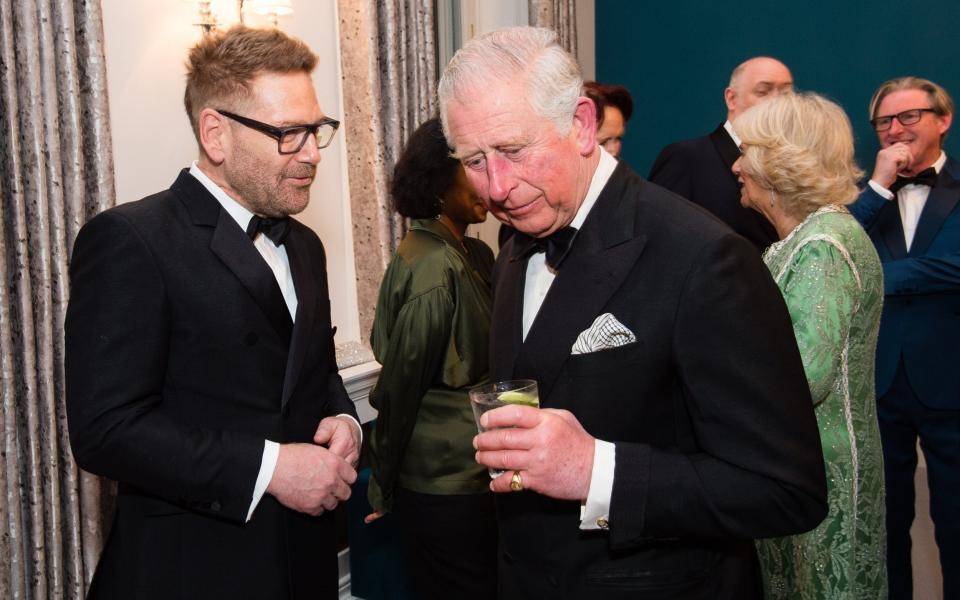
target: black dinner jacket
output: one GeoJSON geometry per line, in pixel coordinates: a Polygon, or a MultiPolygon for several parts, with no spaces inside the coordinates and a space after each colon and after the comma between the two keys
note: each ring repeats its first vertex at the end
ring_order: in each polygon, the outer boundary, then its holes
{"type": "Polygon", "coordinates": [[[299,304],[292,321],[274,275],[243,230],[199,181],[184,170],[169,190],[101,213],[81,228],[70,265],[72,292],[66,319],[66,385],[71,444],[80,467],[120,482],[115,518],[92,585],[90,598],[337,598],[336,549],[331,517],[313,518],[291,511],[265,494],[249,522],[245,522],[267,438],[280,443],[310,442],[319,421],[327,415],[356,414],[336,370],[323,245],[311,230],[294,220],[285,245],[299,304]]]}
{"type": "Polygon", "coordinates": [[[670,144],[663,148],[651,168],[649,180],[668,189],[708,210],[738,233],[752,242],[761,251],[778,239],[774,228],[764,217],[755,211],[742,207],[740,203],[740,186],[731,169],[741,152],[721,123],[710,135],[670,144]]]}
{"type": "Polygon", "coordinates": [[[814,528],[826,514],[826,487],[819,435],[802,365],[783,298],[752,245],[697,207],[636,175],[621,161],[594,205],[549,291],[525,341],[520,342],[526,258],[519,258],[516,238],[507,243],[496,264],[491,353],[494,380],[531,377],[539,382],[542,407],[569,409],[592,436],[616,443],[616,462],[608,531],[580,531],[578,502],[557,501],[529,492],[499,495],[501,598],[750,598],[758,596],[752,538],[791,534],[814,528]],[[609,312],[635,334],[636,342],[617,348],[572,357],[573,341],[600,315],[609,312]]]}

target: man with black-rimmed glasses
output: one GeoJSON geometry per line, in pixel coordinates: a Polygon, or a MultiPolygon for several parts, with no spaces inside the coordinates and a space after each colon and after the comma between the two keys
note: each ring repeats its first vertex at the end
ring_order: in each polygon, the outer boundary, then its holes
{"type": "Polygon", "coordinates": [[[885,300],[877,351],[876,390],[885,464],[890,599],[912,599],[910,528],[914,517],[914,478],[917,462],[916,446],[918,437],[926,460],[933,522],[943,570],[943,598],[960,598],[960,511],[957,507],[960,490],[960,286],[960,163],[945,154],[941,147],[953,120],[954,104],[945,90],[931,81],[915,77],[904,77],[885,82],[873,95],[868,112],[881,145],[870,181],[851,210],[873,239],[884,268],[885,300]]]}
{"type": "Polygon", "coordinates": [[[185,105],[199,148],[199,159],[181,173],[169,190],[101,213],[81,228],[70,264],[72,291],[66,322],[67,406],[73,452],[80,467],[119,482],[116,514],[88,598],[216,598],[329,599],[338,598],[336,543],[331,510],[349,497],[360,447],[360,425],[337,371],[323,246],[313,231],[289,217],[306,209],[321,150],[331,142],[339,123],[321,112],[311,75],[318,59],[306,45],[277,31],[239,27],[205,37],[189,53],[185,105]]]}

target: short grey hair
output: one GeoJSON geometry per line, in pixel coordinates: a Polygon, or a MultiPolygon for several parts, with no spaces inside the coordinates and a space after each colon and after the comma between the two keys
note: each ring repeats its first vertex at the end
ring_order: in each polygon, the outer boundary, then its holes
{"type": "Polygon", "coordinates": [[[579,98],[582,94],[583,81],[579,66],[572,56],[558,44],[556,33],[550,29],[530,27],[513,27],[490,32],[469,41],[458,51],[444,70],[438,88],[441,121],[445,135],[450,142],[447,111],[450,102],[459,98],[477,97],[478,89],[488,89],[490,94],[497,94],[497,83],[513,82],[521,78],[527,99],[536,114],[552,121],[561,135],[569,133],[579,98]]]}

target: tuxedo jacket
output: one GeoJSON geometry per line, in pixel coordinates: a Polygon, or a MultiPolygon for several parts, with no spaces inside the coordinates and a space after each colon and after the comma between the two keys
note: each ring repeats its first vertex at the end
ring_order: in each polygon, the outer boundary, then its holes
{"type": "Polygon", "coordinates": [[[293,321],[274,275],[245,232],[202,185],[184,169],[169,190],[101,213],[80,229],[70,267],[72,287],[66,320],[66,391],[71,444],[80,467],[119,482],[115,518],[92,585],[91,598],[337,598],[336,544],[330,514],[315,518],[285,508],[265,494],[249,522],[245,522],[267,438],[278,443],[310,442],[321,418],[339,413],[356,414],[336,370],[323,245],[311,230],[294,220],[285,245],[299,304],[293,321]]]}
{"type": "Polygon", "coordinates": [[[779,291],[752,245],[697,207],[636,175],[621,161],[586,218],[525,339],[521,341],[523,293],[526,261],[516,235],[501,253],[496,264],[491,359],[494,380],[529,378],[539,382],[541,407],[571,410],[591,436],[615,443],[616,463],[607,532],[579,530],[580,503],[550,499],[531,492],[499,494],[501,598],[758,598],[752,538],[792,534],[814,528],[827,513],[823,459],[810,395],[786,308],[779,291]],[[576,337],[603,313],[611,313],[637,337],[634,343],[588,354],[570,355],[576,337]]]}
{"type": "Polygon", "coordinates": [[[911,248],[907,252],[902,222],[897,201],[888,201],[867,185],[850,211],[864,226],[874,243],[883,266],[885,295],[877,352],[876,393],[881,397],[889,390],[901,358],[909,381],[920,402],[931,408],[960,410],[960,254],[960,163],[949,157],[938,176],[938,183],[931,190],[918,222],[911,248]]]}
{"type": "Polygon", "coordinates": [[[740,154],[739,149],[722,124],[709,135],[668,145],[660,152],[650,171],[649,180],[668,189],[708,210],[742,236],[748,239],[761,251],[778,239],[774,228],[764,217],[755,211],[740,206],[740,186],[731,169],[740,154]]]}

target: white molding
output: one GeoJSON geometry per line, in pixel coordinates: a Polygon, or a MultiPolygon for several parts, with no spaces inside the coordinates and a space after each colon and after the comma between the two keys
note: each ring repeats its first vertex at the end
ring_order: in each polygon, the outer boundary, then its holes
{"type": "Polygon", "coordinates": [[[340,374],[343,379],[346,390],[350,398],[354,403],[361,423],[369,422],[376,418],[378,412],[369,404],[369,394],[376,382],[381,368],[380,364],[376,360],[363,363],[340,370],[340,374]]]}

